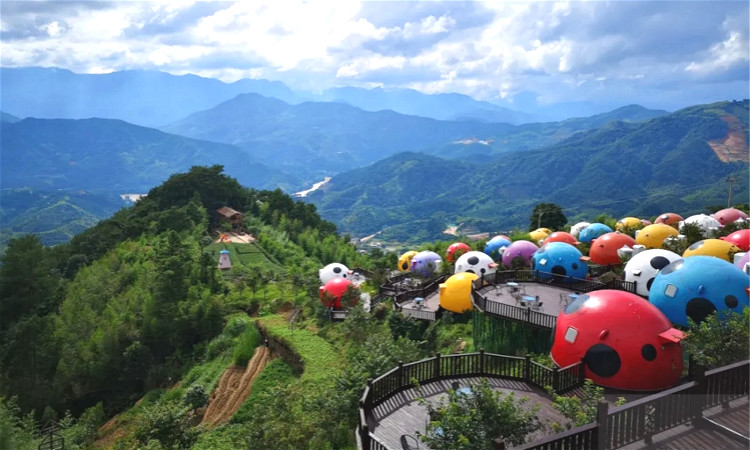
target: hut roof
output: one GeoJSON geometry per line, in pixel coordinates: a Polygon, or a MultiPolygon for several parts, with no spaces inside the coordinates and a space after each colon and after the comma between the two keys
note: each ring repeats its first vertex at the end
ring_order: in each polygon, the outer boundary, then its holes
{"type": "Polygon", "coordinates": [[[230,207],[224,207],[220,208],[216,211],[221,215],[228,218],[237,215],[241,215],[243,214],[238,211],[237,211],[230,207]]]}

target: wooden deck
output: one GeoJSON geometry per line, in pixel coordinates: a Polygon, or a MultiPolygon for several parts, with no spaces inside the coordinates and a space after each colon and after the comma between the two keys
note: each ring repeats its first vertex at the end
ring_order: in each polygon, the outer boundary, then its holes
{"type": "Polygon", "coordinates": [[[408,300],[401,305],[403,315],[407,317],[413,317],[417,319],[436,320],[438,311],[440,307],[440,295],[439,290],[428,295],[421,304],[414,300],[408,300]]]}
{"type": "Polygon", "coordinates": [[[524,297],[538,297],[541,304],[535,311],[557,317],[571,299],[568,294],[574,294],[574,291],[564,287],[532,282],[518,282],[518,292],[512,292],[513,287],[506,284],[490,285],[482,288],[478,291],[481,295],[485,296],[488,302],[490,301],[523,308],[527,305],[534,305],[534,302],[524,302],[524,297]]]}
{"type": "MultiPolygon", "coordinates": [[[[570,294],[574,294],[573,290],[562,287],[532,282],[518,282],[517,291],[513,291],[513,287],[506,284],[490,285],[480,289],[479,293],[485,297],[488,302],[494,302],[524,309],[528,307],[535,311],[555,317],[560,313],[571,299],[570,294]],[[524,297],[539,298],[537,307],[533,302],[525,302],[524,297]]],[[[400,305],[404,315],[418,319],[431,320],[436,320],[437,314],[440,307],[440,296],[439,291],[435,291],[425,297],[421,304],[413,299],[406,301],[400,305]]]]}
{"type": "MultiPolygon", "coordinates": [[[[417,400],[418,394],[413,388],[398,393],[383,403],[375,407],[370,421],[370,428],[373,435],[390,449],[402,449],[402,436],[407,436],[407,442],[414,442],[418,432],[424,434],[428,423],[428,416],[426,407],[420,405],[417,400]]],[[[496,390],[505,393],[514,392],[517,397],[527,397],[529,406],[540,404],[539,416],[543,422],[550,424],[553,422],[564,423],[565,419],[558,411],[553,408],[551,399],[541,390],[522,381],[494,378],[486,378],[490,385],[496,390]]],[[[461,378],[445,379],[423,385],[422,391],[427,401],[436,404],[447,397],[446,391],[451,388],[452,382],[458,382],[462,387],[480,382],[480,378],[472,377],[470,378],[461,378]]],[[[551,428],[539,432],[531,438],[536,439],[552,433],[551,428]]],[[[419,449],[430,449],[424,443],[420,442],[419,449]]]]}
{"type": "MultiPolygon", "coordinates": [[[[624,450],[747,450],[750,446],[750,442],[734,438],[725,433],[698,421],[694,423],[689,422],[653,436],[652,444],[648,444],[643,440],[620,448],[624,450]]],[[[721,406],[714,407],[704,411],[703,416],[740,434],[746,438],[750,436],[750,414],[748,397],[733,400],[726,409],[721,406]]]]}

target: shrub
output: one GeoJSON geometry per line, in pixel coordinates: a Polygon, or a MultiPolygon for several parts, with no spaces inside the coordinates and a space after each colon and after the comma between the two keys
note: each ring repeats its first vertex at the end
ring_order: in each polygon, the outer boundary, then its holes
{"type": "Polygon", "coordinates": [[[186,392],[184,398],[184,404],[194,410],[198,408],[202,407],[206,405],[208,401],[208,396],[203,385],[197,384],[190,387],[186,392]]]}
{"type": "Polygon", "coordinates": [[[245,331],[238,337],[233,352],[233,364],[240,366],[245,366],[252,357],[254,352],[260,341],[260,335],[258,329],[254,326],[251,325],[246,327],[245,331]]]}
{"type": "Polygon", "coordinates": [[[198,433],[190,424],[193,416],[190,410],[175,402],[161,402],[146,408],[136,424],[135,439],[142,445],[152,447],[153,441],[157,441],[166,450],[186,449],[192,446],[197,437],[198,433]]]}

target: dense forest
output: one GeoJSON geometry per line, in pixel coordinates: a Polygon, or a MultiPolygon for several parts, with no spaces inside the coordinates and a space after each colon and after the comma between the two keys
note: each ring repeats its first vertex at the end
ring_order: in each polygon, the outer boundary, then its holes
{"type": "MultiPolygon", "coordinates": [[[[368,255],[359,254],[346,237],[335,235],[335,227],[318,216],[313,205],[295,201],[280,191],[257,191],[243,187],[222,173],[222,166],[192,168],[188,173],[175,175],[134,205],[74,237],[69,243],[45,248],[34,234],[11,240],[0,265],[0,387],[2,421],[16,426],[0,430],[0,444],[32,447],[35,427],[55,418],[66,428],[69,448],[110,447],[120,441],[121,448],[160,448],[138,432],[154,427],[138,420],[157,417],[187,418],[182,397],[196,384],[209,392],[223,369],[234,363],[246,362],[257,340],[249,315],[270,318],[266,326],[272,328],[282,312],[298,307],[323,338],[309,332],[315,359],[326,353],[332,363],[321,368],[319,373],[307,366],[302,377],[279,359],[268,366],[267,389],[255,387],[257,399],[248,400],[254,413],[240,411],[229,425],[204,434],[183,434],[178,447],[210,448],[235,447],[229,441],[251,437],[261,448],[344,448],[352,446],[356,398],[366,378],[386,370],[400,360],[412,360],[429,354],[422,338],[428,327],[393,318],[392,328],[384,310],[377,322],[355,314],[344,328],[332,328],[317,297],[319,267],[334,261],[370,271],[372,279],[363,289],[373,291],[385,267],[395,267],[395,256],[375,250],[368,255]],[[213,230],[223,227],[213,212],[225,205],[247,213],[246,227],[258,240],[252,247],[261,250],[228,274],[217,271],[213,230]],[[123,437],[108,443],[93,442],[104,420],[136,404],[147,411],[124,427],[123,437]],[[320,384],[312,390],[308,383],[320,384]]],[[[165,449],[173,445],[156,438],[165,449]]]]}

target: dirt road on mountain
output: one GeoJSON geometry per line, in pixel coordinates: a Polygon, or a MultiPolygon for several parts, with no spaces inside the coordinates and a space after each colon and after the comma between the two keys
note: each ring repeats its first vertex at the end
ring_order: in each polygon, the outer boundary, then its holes
{"type": "Polygon", "coordinates": [[[200,424],[212,427],[228,422],[232,416],[250,394],[253,382],[270,360],[270,350],[264,346],[260,346],[256,350],[252,358],[244,369],[240,367],[232,367],[226,370],[222,376],[215,391],[211,395],[206,412],[200,424]]]}

